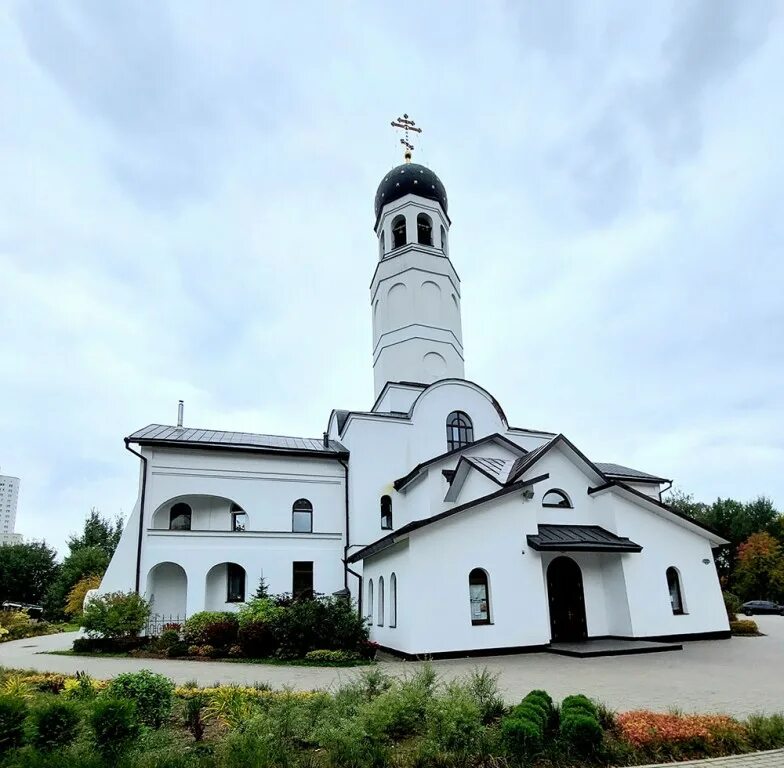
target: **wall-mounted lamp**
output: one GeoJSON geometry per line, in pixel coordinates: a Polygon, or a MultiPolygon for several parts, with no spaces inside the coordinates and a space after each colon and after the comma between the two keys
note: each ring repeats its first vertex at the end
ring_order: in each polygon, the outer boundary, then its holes
{"type": "Polygon", "coordinates": [[[711,561],[709,558],[704,558],[702,561],[703,564],[708,565],[712,562],[711,561]]]}
{"type": "Polygon", "coordinates": [[[534,492],[532,488],[526,488],[522,493],[522,498],[527,501],[530,501],[534,496],[534,492]]]}

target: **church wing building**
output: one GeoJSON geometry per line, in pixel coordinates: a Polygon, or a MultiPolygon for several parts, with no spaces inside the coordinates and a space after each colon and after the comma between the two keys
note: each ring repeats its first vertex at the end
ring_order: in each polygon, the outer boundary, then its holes
{"type": "Polygon", "coordinates": [[[139,496],[99,591],[136,590],[150,599],[155,614],[175,621],[202,610],[234,610],[250,597],[262,575],[272,593],[350,595],[370,623],[372,638],[387,649],[406,656],[489,653],[599,637],[695,639],[730,635],[712,550],[727,541],[660,501],[668,479],[619,465],[592,461],[563,434],[511,427],[499,402],[482,386],[465,378],[461,322],[461,284],[450,255],[448,202],[445,187],[433,171],[412,161],[408,160],[383,177],[374,201],[378,256],[371,284],[375,400],[368,410],[333,410],[322,438],[314,439],[199,429],[153,424],[126,437],[126,447],[140,459],[139,496]]]}

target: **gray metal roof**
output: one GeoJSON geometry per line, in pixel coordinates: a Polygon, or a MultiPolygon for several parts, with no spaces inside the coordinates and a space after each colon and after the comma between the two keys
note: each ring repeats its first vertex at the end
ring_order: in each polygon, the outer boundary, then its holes
{"type": "Polygon", "coordinates": [[[510,459],[472,456],[465,456],[465,460],[481,469],[501,483],[505,483],[517,460],[518,459],[510,459]]]}
{"type": "Polygon", "coordinates": [[[642,482],[667,482],[667,479],[614,463],[602,462],[595,462],[595,466],[599,468],[601,472],[610,477],[621,477],[626,478],[632,481],[636,479],[642,482]]]}
{"type": "Polygon", "coordinates": [[[587,525],[555,525],[539,524],[537,535],[528,535],[527,539],[529,546],[538,551],[567,551],[622,552],[640,552],[642,547],[626,538],[618,536],[599,526],[587,525]]]}
{"type": "Polygon", "coordinates": [[[175,426],[152,424],[135,432],[128,437],[128,441],[141,444],[154,443],[186,444],[192,447],[257,449],[261,451],[306,453],[310,454],[345,455],[349,452],[341,443],[331,440],[326,447],[322,440],[315,438],[305,438],[253,433],[187,428],[179,428],[175,426]]]}

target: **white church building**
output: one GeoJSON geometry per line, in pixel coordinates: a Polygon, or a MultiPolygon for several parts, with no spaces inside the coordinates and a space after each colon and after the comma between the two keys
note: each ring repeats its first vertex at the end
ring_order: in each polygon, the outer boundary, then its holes
{"type": "Polygon", "coordinates": [[[189,428],[179,425],[149,425],[125,438],[126,448],[140,458],[139,496],[99,591],[136,590],[151,600],[153,613],[182,618],[202,610],[235,610],[253,594],[262,574],[272,593],[348,593],[370,622],[372,640],[403,656],[491,653],[543,648],[554,642],[597,638],[700,639],[730,635],[712,550],[727,541],[661,502],[661,494],[671,483],[667,479],[620,465],[592,461],[562,434],[512,427],[500,403],[480,385],[465,378],[461,323],[461,283],[450,256],[448,201],[444,185],[431,169],[408,161],[386,173],[375,196],[375,216],[378,256],[370,289],[375,400],[368,410],[333,410],[322,438],[316,439],[189,428]]]}

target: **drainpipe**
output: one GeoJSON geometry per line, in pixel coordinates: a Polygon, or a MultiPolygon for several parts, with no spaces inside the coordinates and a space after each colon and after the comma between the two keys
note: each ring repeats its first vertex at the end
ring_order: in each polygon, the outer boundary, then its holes
{"type": "Polygon", "coordinates": [[[141,560],[143,537],[143,531],[145,504],[147,477],[147,464],[148,460],[139,452],[131,448],[129,438],[124,438],[125,448],[141,460],[143,469],[140,502],[136,566],[135,579],[135,591],[138,595],[140,587],[140,576],[141,560]]]}
{"type": "MultiPolygon", "coordinates": [[[[344,501],[345,515],[345,540],[343,561],[344,563],[344,588],[348,591],[348,575],[350,570],[348,566],[347,560],[350,543],[350,526],[349,503],[349,466],[347,461],[340,459],[340,463],[344,468],[344,485],[345,497],[344,501]]],[[[327,435],[325,432],[325,444],[327,440],[327,435]]]]}
{"type": "Polygon", "coordinates": [[[344,566],[347,573],[350,573],[357,578],[358,582],[358,615],[362,618],[363,590],[363,577],[352,569],[348,567],[348,564],[346,560],[344,560],[344,566]]]}
{"type": "Polygon", "coordinates": [[[663,495],[671,489],[673,485],[673,481],[669,479],[668,484],[669,482],[668,486],[664,489],[659,491],[659,501],[663,503],[663,495]]]}

